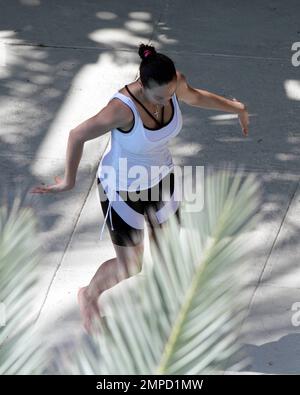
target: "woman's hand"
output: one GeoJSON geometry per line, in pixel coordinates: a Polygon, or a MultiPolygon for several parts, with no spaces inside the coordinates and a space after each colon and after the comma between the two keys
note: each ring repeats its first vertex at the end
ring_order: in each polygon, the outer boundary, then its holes
{"type": "Polygon", "coordinates": [[[238,116],[239,116],[239,122],[242,128],[243,135],[246,137],[248,136],[249,126],[249,117],[248,112],[246,107],[238,116]]]}
{"type": "Polygon", "coordinates": [[[38,186],[34,188],[29,192],[34,193],[38,193],[42,194],[47,193],[53,193],[66,191],[72,189],[74,185],[67,184],[65,181],[65,180],[58,176],[55,176],[54,179],[55,179],[55,183],[54,185],[44,186],[38,186]]]}
{"type": "MultiPolygon", "coordinates": [[[[249,126],[249,116],[248,112],[247,107],[245,104],[241,103],[245,107],[238,113],[239,121],[239,122],[242,128],[243,135],[246,137],[248,136],[249,126]]],[[[236,101],[238,100],[234,98],[231,100],[236,101]]]]}

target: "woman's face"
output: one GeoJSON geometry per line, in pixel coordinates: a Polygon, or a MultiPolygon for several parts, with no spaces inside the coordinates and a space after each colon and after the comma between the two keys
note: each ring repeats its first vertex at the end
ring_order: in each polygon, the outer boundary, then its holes
{"type": "Polygon", "coordinates": [[[147,100],[148,100],[154,104],[161,105],[165,105],[171,99],[172,95],[176,92],[177,82],[177,77],[167,84],[162,85],[158,85],[154,80],[150,81],[149,86],[148,88],[144,88],[144,94],[147,100]]]}

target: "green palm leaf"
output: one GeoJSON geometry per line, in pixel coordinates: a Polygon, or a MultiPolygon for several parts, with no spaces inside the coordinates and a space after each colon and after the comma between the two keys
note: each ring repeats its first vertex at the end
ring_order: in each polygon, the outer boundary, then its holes
{"type": "Polygon", "coordinates": [[[110,296],[108,306],[113,313],[111,317],[107,317],[98,323],[101,333],[94,338],[94,350],[83,344],[77,348],[76,357],[65,358],[61,368],[64,373],[89,374],[198,374],[224,371],[230,358],[238,352],[239,348],[237,337],[247,304],[243,298],[243,281],[249,248],[245,242],[245,234],[252,229],[258,219],[259,193],[259,184],[253,176],[247,176],[225,170],[214,173],[210,170],[204,184],[205,205],[201,212],[191,213],[186,210],[186,205],[183,201],[181,213],[183,229],[180,235],[175,219],[171,219],[169,229],[157,231],[159,246],[151,245],[152,260],[144,262],[144,275],[139,275],[140,279],[139,286],[133,288],[125,287],[121,295],[110,296]],[[98,351],[101,356],[95,357],[98,351]]]}
{"type": "Polygon", "coordinates": [[[0,207],[0,301],[2,305],[3,321],[0,330],[0,374],[37,374],[43,371],[44,362],[42,349],[36,338],[33,327],[32,309],[32,301],[35,294],[34,290],[37,280],[38,247],[35,234],[35,223],[32,211],[28,208],[21,208],[21,199],[17,196],[11,209],[6,206],[0,207]]]}

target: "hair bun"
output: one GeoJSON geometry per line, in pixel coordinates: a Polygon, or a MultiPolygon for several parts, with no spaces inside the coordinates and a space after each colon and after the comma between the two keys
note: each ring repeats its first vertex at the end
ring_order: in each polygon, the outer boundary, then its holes
{"type": "Polygon", "coordinates": [[[152,56],[156,54],[157,53],[154,47],[154,46],[147,45],[143,44],[140,44],[138,52],[139,55],[142,60],[146,59],[148,56],[152,56]]]}

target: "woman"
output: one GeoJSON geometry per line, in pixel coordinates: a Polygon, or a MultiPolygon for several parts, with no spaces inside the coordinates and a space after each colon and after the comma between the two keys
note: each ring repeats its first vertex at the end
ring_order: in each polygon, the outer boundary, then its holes
{"type": "Polygon", "coordinates": [[[248,135],[248,114],[246,106],[235,99],[230,100],[209,92],[191,87],[183,74],[176,69],[172,60],[163,54],[157,52],[153,46],[140,44],[138,52],[142,60],[139,68],[140,76],[137,80],[129,84],[113,95],[106,106],[97,114],[70,131],[67,148],[65,174],[63,179],[55,176],[55,185],[35,187],[31,193],[47,193],[60,192],[72,189],[75,184],[77,170],[85,142],[111,131],[111,140],[100,162],[97,174],[97,180],[102,209],[105,219],[103,226],[108,223],[110,236],[117,256],[101,264],[89,285],[80,289],[78,293],[78,300],[85,329],[90,332],[93,315],[100,314],[98,300],[102,293],[133,273],[141,270],[144,247],[144,218],[149,228],[149,235],[155,240],[155,229],[166,225],[171,215],[175,215],[180,223],[179,204],[174,201],[174,176],[172,159],[166,143],[180,132],[182,125],[182,119],[178,101],[182,101],[192,106],[237,113],[244,137],[248,135]],[[140,176],[138,188],[132,188],[133,183],[129,182],[129,172],[138,164],[140,176]],[[161,173],[151,171],[157,165],[162,167],[161,173]],[[157,192],[156,199],[149,198],[152,192],[157,192]],[[141,194],[139,199],[135,198],[137,190],[141,194]],[[165,201],[165,191],[171,199],[165,201]],[[163,188],[168,180],[168,188],[163,188]],[[126,163],[126,172],[123,168],[126,163]]]}

